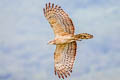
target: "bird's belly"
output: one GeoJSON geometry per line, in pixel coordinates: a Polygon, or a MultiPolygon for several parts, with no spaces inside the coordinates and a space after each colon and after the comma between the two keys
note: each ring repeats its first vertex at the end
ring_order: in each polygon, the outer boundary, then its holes
{"type": "Polygon", "coordinates": [[[69,38],[61,38],[63,39],[59,38],[57,39],[56,40],[56,44],[67,44],[71,42],[73,42],[73,40],[69,38]]]}

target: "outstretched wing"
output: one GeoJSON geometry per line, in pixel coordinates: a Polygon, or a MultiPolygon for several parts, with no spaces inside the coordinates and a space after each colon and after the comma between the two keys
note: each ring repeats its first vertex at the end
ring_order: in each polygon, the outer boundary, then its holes
{"type": "Polygon", "coordinates": [[[51,6],[50,2],[49,4],[46,4],[46,8],[43,9],[44,13],[45,16],[48,21],[53,29],[55,35],[60,35],[66,32],[72,34],[74,34],[74,26],[71,19],[69,17],[61,8],[62,7],[55,5],[55,7],[53,3],[51,6]]]}
{"type": "Polygon", "coordinates": [[[54,62],[55,76],[57,73],[59,78],[63,78],[63,80],[65,76],[66,78],[68,74],[70,77],[70,72],[72,72],[72,70],[75,58],[76,54],[76,49],[77,47],[76,42],[73,42],[68,44],[62,45],[57,45],[56,48],[54,55],[54,62]]]}

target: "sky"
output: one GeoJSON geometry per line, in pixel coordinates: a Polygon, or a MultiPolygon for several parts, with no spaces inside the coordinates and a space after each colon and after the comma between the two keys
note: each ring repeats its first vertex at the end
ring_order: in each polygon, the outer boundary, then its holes
{"type": "Polygon", "coordinates": [[[43,12],[43,7],[44,9],[46,3],[50,2],[58,5],[62,7],[72,20],[75,27],[75,34],[82,33],[88,33],[94,35],[94,38],[90,40],[82,40],[81,42],[77,42],[77,54],[73,69],[73,71],[70,77],[64,80],[120,80],[120,40],[119,33],[120,35],[120,0],[65,0],[0,0],[0,80],[55,80],[59,80],[58,77],[54,75],[54,54],[55,46],[53,45],[47,45],[48,41],[55,39],[54,38],[53,32],[48,22],[45,18],[43,12]]]}

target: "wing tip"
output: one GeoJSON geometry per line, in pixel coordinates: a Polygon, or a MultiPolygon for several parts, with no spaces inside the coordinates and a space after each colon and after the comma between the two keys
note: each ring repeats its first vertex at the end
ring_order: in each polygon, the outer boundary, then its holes
{"type": "Polygon", "coordinates": [[[56,73],[54,74],[58,76],[58,78],[62,79],[60,78],[64,79],[68,77],[69,76],[71,76],[70,72],[72,72],[72,69],[69,73],[69,71],[65,71],[59,70],[56,71],[56,68],[54,72],[56,73]]]}
{"type": "Polygon", "coordinates": [[[46,4],[46,10],[47,8],[47,2],[46,4]]]}
{"type": "Polygon", "coordinates": [[[52,3],[52,8],[54,8],[54,3],[52,3]]]}
{"type": "Polygon", "coordinates": [[[43,8],[43,11],[45,15],[45,8],[43,8]]]}
{"type": "Polygon", "coordinates": [[[48,4],[50,9],[51,3],[49,2],[48,4]]]}

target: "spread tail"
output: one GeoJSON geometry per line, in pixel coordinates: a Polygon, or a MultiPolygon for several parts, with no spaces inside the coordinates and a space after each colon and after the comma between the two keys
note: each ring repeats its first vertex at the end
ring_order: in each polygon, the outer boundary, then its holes
{"type": "Polygon", "coordinates": [[[89,39],[93,38],[93,35],[86,33],[80,33],[82,34],[78,34],[74,36],[75,40],[85,39],[89,39]]]}

